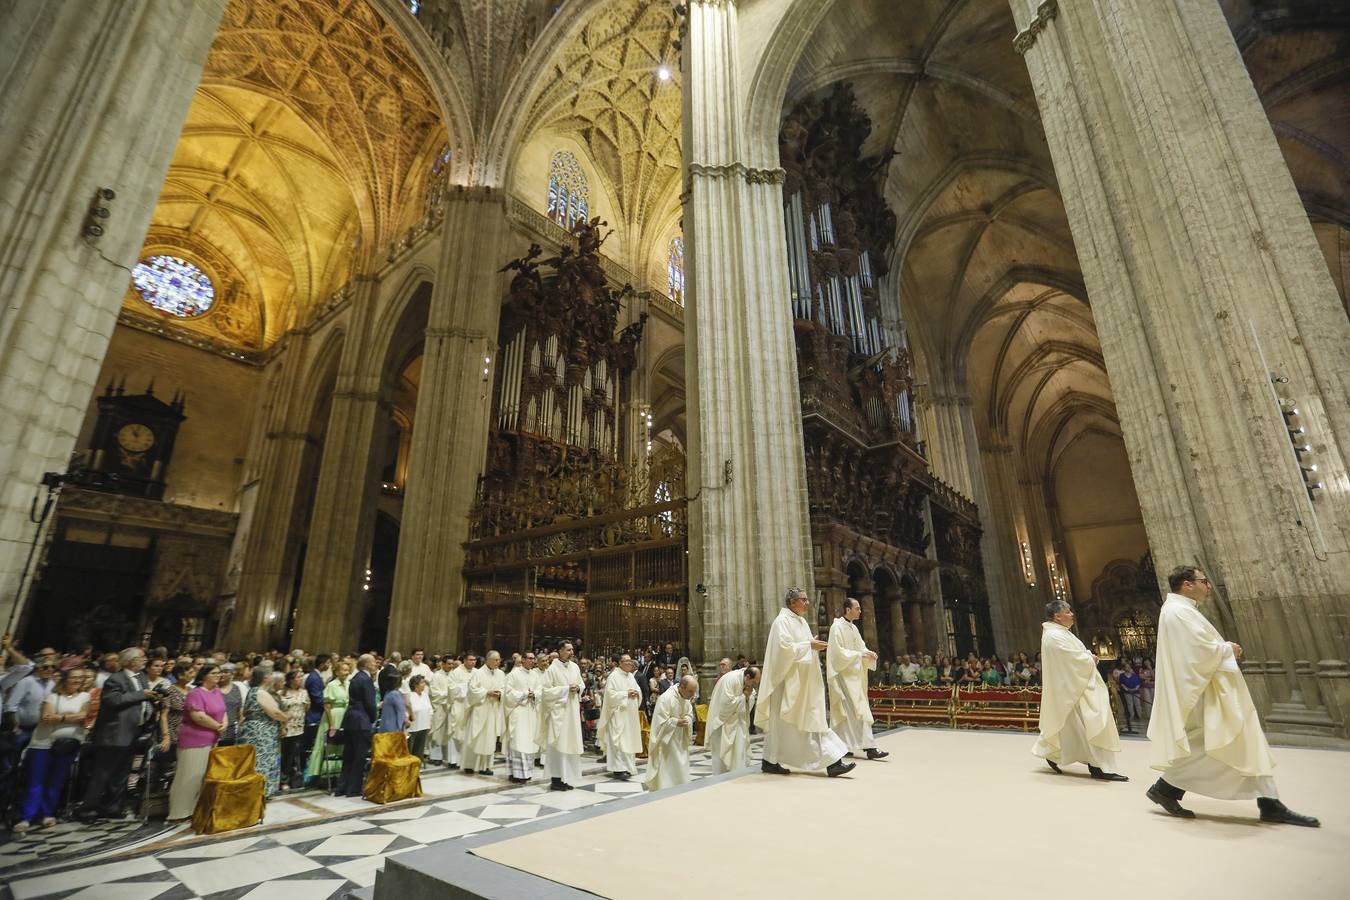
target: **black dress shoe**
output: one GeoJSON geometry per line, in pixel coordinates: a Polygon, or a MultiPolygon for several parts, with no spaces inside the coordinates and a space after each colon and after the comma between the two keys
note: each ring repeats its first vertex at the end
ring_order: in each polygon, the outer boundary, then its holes
{"type": "Polygon", "coordinates": [[[842,758],[826,768],[827,777],[837,777],[846,774],[856,768],[857,763],[846,763],[842,758]]]}
{"type": "Polygon", "coordinates": [[[624,771],[620,772],[613,772],[609,773],[610,777],[616,780],[623,781],[628,781],[631,777],[631,773],[624,771]]]}
{"type": "Polygon", "coordinates": [[[561,781],[561,779],[553,778],[550,783],[549,788],[550,791],[564,791],[569,789],[567,785],[561,781]]]}
{"type": "Polygon", "coordinates": [[[1306,827],[1320,827],[1320,821],[1313,817],[1299,814],[1291,810],[1280,801],[1263,798],[1258,801],[1260,808],[1260,820],[1264,822],[1295,825],[1306,827]]]}
{"type": "Polygon", "coordinates": [[[544,762],[541,760],[535,762],[535,767],[540,768],[544,768],[544,762]]]}
{"type": "Polygon", "coordinates": [[[1118,773],[1111,773],[1098,769],[1092,768],[1090,771],[1090,777],[1094,779],[1112,782],[1128,782],[1128,777],[1118,773]]]}
{"type": "Polygon", "coordinates": [[[1056,763],[1052,761],[1047,759],[1046,761],[1050,768],[1057,774],[1062,774],[1062,770],[1060,768],[1056,763]]]}
{"type": "Polygon", "coordinates": [[[762,774],[789,775],[790,771],[781,765],[764,760],[761,767],[762,774]]]}
{"type": "Polygon", "coordinates": [[[450,763],[446,765],[449,770],[456,770],[460,769],[460,764],[450,763]]]}
{"type": "Polygon", "coordinates": [[[493,770],[489,769],[485,769],[483,770],[479,770],[478,774],[488,776],[494,776],[495,774],[493,770]]]}
{"type": "Polygon", "coordinates": [[[888,751],[881,750],[876,748],[869,748],[866,752],[867,758],[870,760],[879,760],[885,758],[890,755],[888,751]]]}
{"type": "Polygon", "coordinates": [[[1167,796],[1157,789],[1156,783],[1146,791],[1146,796],[1152,801],[1162,807],[1172,816],[1183,818],[1194,818],[1195,814],[1190,810],[1181,806],[1177,800],[1167,796]]]}
{"type": "Polygon", "coordinates": [[[854,756],[853,752],[849,751],[843,756],[846,758],[853,758],[854,756]]]}

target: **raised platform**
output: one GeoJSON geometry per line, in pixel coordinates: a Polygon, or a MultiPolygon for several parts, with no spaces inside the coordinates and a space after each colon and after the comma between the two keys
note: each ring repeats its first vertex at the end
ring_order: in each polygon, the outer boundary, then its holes
{"type": "Polygon", "coordinates": [[[1131,783],[1093,782],[1081,766],[1057,776],[1030,753],[1034,737],[1018,734],[906,729],[879,738],[892,755],[886,761],[862,761],[847,778],[762,776],[756,769],[702,780],[684,788],[570,816],[389,858],[373,892],[376,900],[424,898],[576,898],[590,896],[682,900],[707,894],[798,897],[901,892],[913,898],[985,894],[1003,899],[1068,897],[1122,890],[1149,897],[1342,899],[1350,895],[1350,755],[1339,751],[1276,748],[1280,792],[1293,809],[1322,818],[1320,830],[1260,824],[1254,802],[1222,802],[1189,795],[1185,802],[1199,817],[1189,821],[1170,818],[1143,796],[1152,780],[1144,741],[1126,741],[1120,767],[1131,783]]]}

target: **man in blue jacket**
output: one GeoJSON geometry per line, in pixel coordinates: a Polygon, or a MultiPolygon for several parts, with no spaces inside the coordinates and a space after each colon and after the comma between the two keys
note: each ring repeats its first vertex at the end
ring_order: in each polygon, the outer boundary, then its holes
{"type": "Polygon", "coordinates": [[[369,753],[372,741],[372,727],[377,715],[377,707],[375,686],[372,676],[376,669],[376,661],[372,654],[364,654],[358,658],[358,671],[350,680],[348,686],[349,704],[343,719],[342,728],[344,736],[342,769],[335,794],[339,796],[362,796],[365,762],[369,753]]]}

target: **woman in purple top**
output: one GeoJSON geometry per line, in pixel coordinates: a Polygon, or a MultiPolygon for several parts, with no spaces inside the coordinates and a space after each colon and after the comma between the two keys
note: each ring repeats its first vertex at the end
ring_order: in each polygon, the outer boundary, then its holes
{"type": "Polygon", "coordinates": [[[200,793],[211,750],[227,725],[227,719],[224,698],[217,686],[218,670],[214,665],[206,664],[198,671],[194,687],[184,700],[184,712],[178,735],[177,767],[170,791],[169,822],[184,821],[191,816],[200,793]]]}

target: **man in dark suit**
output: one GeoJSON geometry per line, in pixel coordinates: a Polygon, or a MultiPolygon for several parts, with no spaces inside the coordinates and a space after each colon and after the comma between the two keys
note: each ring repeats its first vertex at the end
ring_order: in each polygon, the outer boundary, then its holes
{"type": "Polygon", "coordinates": [[[358,672],[350,679],[348,686],[349,703],[342,724],[344,738],[342,767],[336,791],[337,796],[362,796],[364,767],[372,742],[372,725],[377,715],[376,691],[372,676],[376,669],[376,661],[372,654],[363,654],[357,661],[358,672]]]}
{"type": "Polygon", "coordinates": [[[138,648],[128,648],[120,654],[121,670],[109,676],[103,685],[97,718],[92,730],[91,742],[94,748],[94,760],[80,818],[88,822],[100,816],[117,817],[121,815],[121,794],[127,783],[136,749],[136,742],[153,710],[152,702],[159,696],[149,689],[142,672],[146,655],[138,648]]]}

